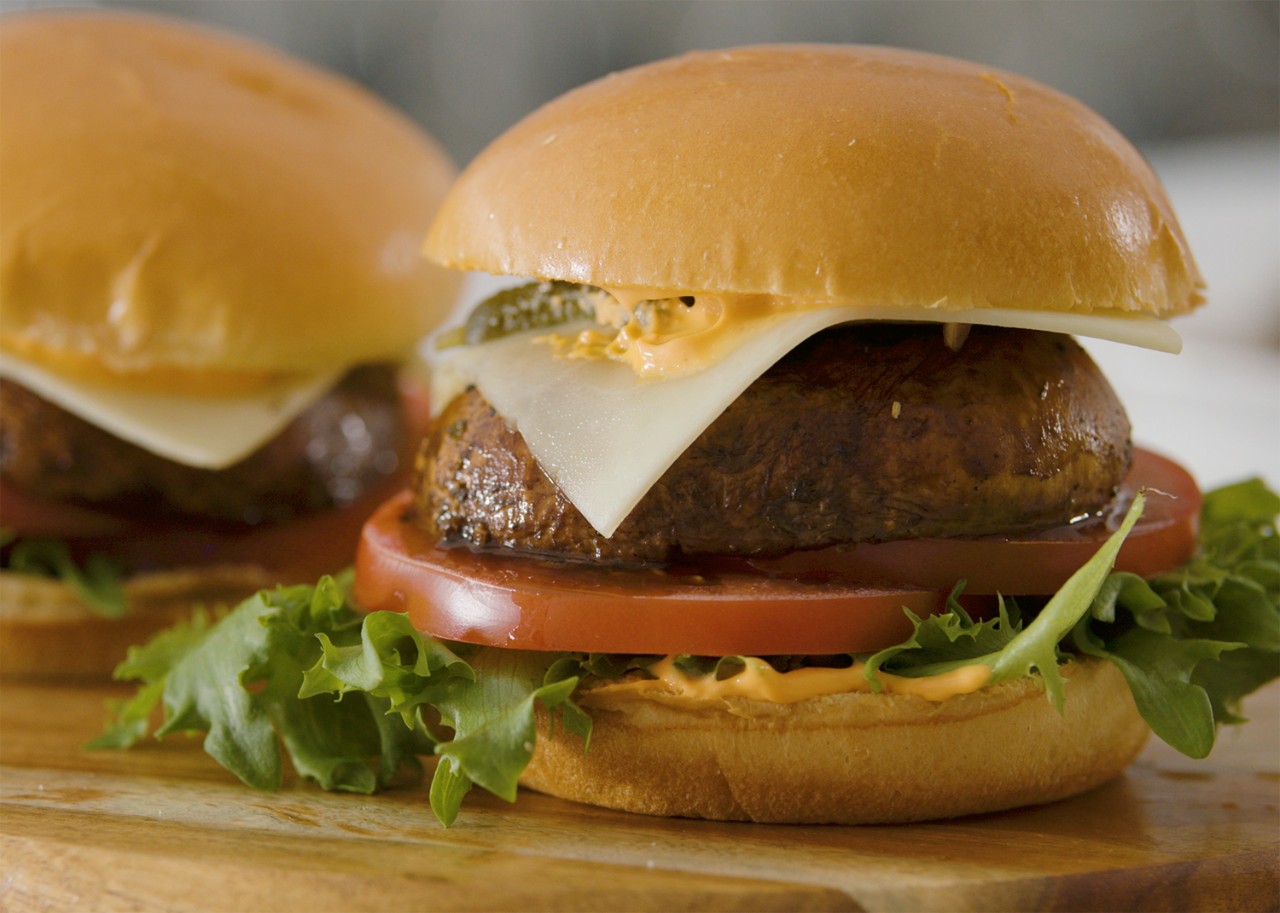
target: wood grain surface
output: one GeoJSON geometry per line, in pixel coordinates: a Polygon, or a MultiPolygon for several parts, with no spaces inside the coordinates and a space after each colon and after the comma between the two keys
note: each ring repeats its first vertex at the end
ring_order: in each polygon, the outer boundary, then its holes
{"type": "Polygon", "coordinates": [[[735,824],[651,818],[585,807],[526,792],[514,805],[474,792],[453,829],[443,829],[429,814],[424,786],[405,787],[372,798],[325,793],[307,782],[291,781],[277,794],[249,791],[206,756],[194,739],[149,743],[129,752],[87,752],[81,747],[102,725],[104,699],[126,693],[115,686],[56,687],[10,683],[0,685],[0,911],[93,910],[255,911],[398,910],[1261,910],[1280,908],[1280,685],[1272,685],[1245,704],[1253,723],[1224,731],[1210,760],[1191,762],[1154,741],[1124,777],[1090,794],[1053,805],[932,824],[856,828],[735,824]]]}

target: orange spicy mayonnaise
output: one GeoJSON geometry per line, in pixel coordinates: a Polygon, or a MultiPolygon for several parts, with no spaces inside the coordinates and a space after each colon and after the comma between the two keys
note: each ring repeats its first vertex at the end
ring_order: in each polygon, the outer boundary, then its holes
{"type": "MultiPolygon", "coordinates": [[[[702,293],[681,295],[653,289],[610,289],[596,300],[596,323],[617,330],[587,328],[572,335],[551,333],[538,338],[550,343],[558,356],[574,359],[610,359],[628,364],[638,376],[646,378],[679,376],[701,370],[738,345],[744,337],[758,333],[797,308],[797,302],[769,295],[749,294],[702,293]],[[640,308],[646,309],[642,319],[638,314],[640,308]]],[[[821,307],[821,302],[812,302],[808,307],[821,307]]]]}
{"type": "MultiPolygon", "coordinates": [[[[612,683],[594,689],[601,692],[643,692],[660,691],[697,700],[711,700],[732,697],[740,697],[777,703],[795,703],[815,697],[852,692],[873,692],[872,684],[865,678],[865,664],[859,662],[844,668],[809,667],[780,673],[759,658],[747,658],[745,668],[736,675],[719,681],[712,675],[690,676],[676,667],[675,656],[666,656],[647,670],[656,678],[612,683]]],[[[991,668],[982,664],[973,664],[939,675],[914,678],[878,673],[882,694],[914,695],[933,702],[940,702],[957,695],[975,692],[984,686],[991,677],[991,668]]]]}
{"type": "Polygon", "coordinates": [[[573,359],[608,359],[629,365],[637,376],[645,379],[678,377],[702,371],[750,339],[816,313],[828,313],[831,321],[810,327],[811,332],[845,321],[927,322],[941,325],[947,347],[959,350],[972,323],[1096,337],[1173,353],[1181,350],[1181,337],[1158,318],[1100,308],[1086,313],[991,307],[950,307],[945,298],[931,304],[899,305],[839,302],[750,293],[680,291],[631,288],[607,288],[595,297],[596,319],[601,328],[545,334],[536,338],[550,345],[557,356],[573,359]]]}

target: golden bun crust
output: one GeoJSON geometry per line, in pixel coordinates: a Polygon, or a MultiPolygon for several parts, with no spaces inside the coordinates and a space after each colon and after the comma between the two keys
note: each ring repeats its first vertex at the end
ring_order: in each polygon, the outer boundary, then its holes
{"type": "Polygon", "coordinates": [[[0,345],[52,367],[94,373],[156,372],[163,384],[178,370],[238,373],[304,371],[400,357],[446,313],[456,290],[458,278],[421,260],[419,242],[454,173],[446,154],[409,121],[357,86],[262,45],[176,21],[143,15],[63,10],[5,16],[0,35],[0,81],[4,86],[4,115],[0,122],[0,171],[5,189],[0,239],[0,345]]]}
{"type": "Polygon", "coordinates": [[[623,287],[695,292],[759,293],[853,304],[941,308],[995,307],[1082,312],[1108,308],[1168,317],[1199,305],[1202,283],[1168,199],[1146,161],[1113,127],[1081,103],[1028,79],[959,60],[887,48],[827,45],[782,45],[699,52],[623,71],[576,89],[536,111],[501,136],[466,168],[444,203],[425,244],[429,256],[450,267],[623,287]]]}
{"type": "Polygon", "coordinates": [[[1138,753],[1149,734],[1120,672],[1109,661],[1089,660],[1069,663],[1065,713],[1061,716],[1048,702],[1037,679],[1028,677],[934,704],[918,697],[849,693],[782,705],[744,699],[701,701],[589,690],[579,698],[594,720],[589,749],[558,725],[553,739],[542,722],[536,756],[521,781],[530,788],[573,801],[655,815],[782,823],[889,823],[945,818],[1053,801],[1083,792],[1118,776],[1138,753]]]}
{"type": "Polygon", "coordinates": [[[256,591],[274,585],[278,576],[253,565],[223,565],[140,574],[125,581],[124,590],[129,612],[123,619],[108,619],[92,611],[68,585],[59,581],[6,571],[0,572],[0,677],[14,679],[65,678],[106,678],[125,657],[130,646],[144,644],[156,633],[190,617],[197,606],[212,610],[232,606],[256,591]]]}

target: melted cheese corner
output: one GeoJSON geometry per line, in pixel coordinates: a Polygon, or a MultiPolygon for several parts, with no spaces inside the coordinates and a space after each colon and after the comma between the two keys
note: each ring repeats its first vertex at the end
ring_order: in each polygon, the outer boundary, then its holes
{"type": "Polygon", "coordinates": [[[283,430],[285,426],[329,390],[343,373],[342,369],[272,383],[253,392],[224,396],[145,392],[105,387],[63,377],[11,354],[0,352],[0,376],[15,382],[48,401],[119,438],[172,461],[199,468],[214,470],[227,468],[252,453],[283,430]]]}

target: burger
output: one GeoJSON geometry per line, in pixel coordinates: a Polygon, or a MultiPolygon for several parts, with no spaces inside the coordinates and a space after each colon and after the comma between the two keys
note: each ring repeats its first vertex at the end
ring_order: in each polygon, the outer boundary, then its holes
{"type": "Polygon", "coordinates": [[[417,257],[417,246],[454,172],[445,154],[409,121],[352,84],[254,42],[156,17],[77,10],[14,14],[0,19],[0,177],[4,187],[0,226],[0,640],[0,667],[7,675],[107,674],[126,648],[198,605],[234,604],[263,586],[313,580],[348,563],[362,521],[373,506],[403,484],[425,411],[421,393],[405,399],[398,367],[451,304],[457,280],[417,257]]]}
{"type": "MultiPolygon", "coordinates": [[[[1204,498],[1178,463],[1134,446],[1124,406],[1074,336],[1092,336],[1174,352],[1181,342],[1164,321],[1201,304],[1202,282],[1161,184],[1135,149],[1087,107],[1030,80],[957,60],[881,47],[765,46],[691,54],[618,73],[575,90],[529,115],[478,155],[448,193],[426,239],[425,254],[443,266],[493,275],[501,289],[437,339],[433,424],[416,457],[413,485],[374,512],[361,537],[349,596],[339,582],[256,597],[216,629],[133,654],[120,671],[159,690],[184,682],[163,729],[206,728],[220,735],[214,752],[248,783],[271,786],[279,774],[243,762],[275,751],[269,725],[231,753],[225,741],[246,719],[300,719],[292,700],[362,716],[367,736],[334,752],[331,727],[281,726],[293,763],[328,787],[364,790],[421,751],[437,755],[430,803],[447,824],[472,784],[513,800],[518,784],[570,800],[647,814],[775,822],[900,822],[971,814],[1066,798],[1119,775],[1153,730],[1186,753],[1202,757],[1244,693],[1275,675],[1278,625],[1274,520],[1278,499],[1255,481],[1204,498]],[[215,664],[251,686],[232,711],[199,700],[215,664]],[[351,767],[380,754],[379,775],[351,767]]],[[[120,723],[145,731],[146,701],[120,723]]]]}

